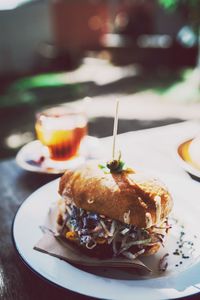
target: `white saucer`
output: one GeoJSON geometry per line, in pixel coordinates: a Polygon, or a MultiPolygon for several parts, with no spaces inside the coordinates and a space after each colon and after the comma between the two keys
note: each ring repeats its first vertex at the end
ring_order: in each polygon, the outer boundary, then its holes
{"type": "MultiPolygon", "coordinates": [[[[169,253],[169,265],[167,271],[149,279],[145,279],[141,278],[137,280],[126,278],[121,270],[115,269],[110,277],[110,270],[106,269],[101,272],[97,269],[89,270],[74,266],[55,257],[33,250],[34,246],[42,236],[39,226],[44,224],[46,216],[53,202],[57,201],[58,197],[57,191],[58,187],[58,180],[53,181],[45,185],[28,197],[19,209],[13,223],[13,239],[17,252],[23,260],[32,270],[45,279],[65,289],[69,289],[78,293],[94,297],[106,299],[126,300],[139,299],[157,300],[178,298],[194,294],[200,292],[200,239],[199,226],[200,204],[199,196],[200,194],[200,185],[196,182],[175,177],[170,177],[165,175],[160,178],[166,183],[170,190],[174,199],[174,206],[173,213],[179,221],[171,230],[165,247],[161,251],[169,253]],[[190,246],[186,242],[184,252],[187,250],[191,257],[183,259],[182,257],[173,254],[175,248],[179,248],[179,239],[180,229],[185,231],[184,239],[193,243],[193,252],[190,251],[190,246]],[[182,264],[179,263],[182,259],[182,264]]],[[[155,264],[161,254],[160,250],[156,255],[147,258],[146,263],[155,264]]]]}
{"type": "Polygon", "coordinates": [[[80,148],[79,155],[72,159],[64,161],[57,161],[51,160],[48,156],[44,155],[44,147],[39,140],[35,140],[23,146],[19,151],[16,157],[16,161],[19,166],[24,169],[28,171],[41,173],[54,174],[60,174],[64,173],[66,169],[70,168],[74,168],[80,165],[89,159],[93,159],[97,158],[97,159],[101,157],[101,145],[99,139],[91,136],[86,136],[80,148]]]}

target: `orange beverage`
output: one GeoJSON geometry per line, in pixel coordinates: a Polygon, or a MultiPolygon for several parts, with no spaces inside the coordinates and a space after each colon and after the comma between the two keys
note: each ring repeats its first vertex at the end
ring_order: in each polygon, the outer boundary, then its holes
{"type": "Polygon", "coordinates": [[[43,145],[47,147],[49,151],[50,158],[57,161],[61,161],[71,159],[78,155],[79,147],[82,140],[87,133],[87,119],[84,113],[79,111],[73,110],[70,108],[60,106],[56,107],[50,108],[39,113],[37,116],[35,127],[37,137],[43,145]]]}

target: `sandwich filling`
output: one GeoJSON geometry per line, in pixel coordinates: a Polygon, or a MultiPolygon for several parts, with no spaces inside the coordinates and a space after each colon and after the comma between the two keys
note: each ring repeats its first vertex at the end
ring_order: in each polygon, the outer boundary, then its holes
{"type": "Polygon", "coordinates": [[[76,207],[73,203],[65,203],[64,212],[60,213],[57,222],[59,225],[59,231],[61,235],[68,240],[73,241],[89,250],[95,250],[98,246],[105,245],[109,246],[111,250],[112,256],[124,256],[130,259],[134,259],[138,256],[143,254],[148,249],[156,244],[163,244],[164,238],[170,227],[167,218],[160,226],[152,226],[147,229],[143,228],[139,228],[133,225],[120,222],[120,221],[110,219],[102,215],[92,212],[87,211],[81,208],[76,207]]]}

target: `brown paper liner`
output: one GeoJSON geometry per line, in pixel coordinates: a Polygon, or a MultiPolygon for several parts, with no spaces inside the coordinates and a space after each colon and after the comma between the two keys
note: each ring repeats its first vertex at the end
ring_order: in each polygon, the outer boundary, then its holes
{"type": "Polygon", "coordinates": [[[56,218],[58,210],[56,206],[49,210],[43,231],[45,232],[43,236],[34,247],[35,250],[39,251],[44,253],[61,259],[69,263],[74,264],[80,266],[85,266],[95,268],[99,267],[114,268],[125,268],[135,272],[139,271],[144,274],[148,274],[151,273],[151,269],[150,269],[142,262],[138,259],[131,260],[126,258],[120,257],[115,257],[107,259],[101,259],[89,256],[85,254],[81,251],[81,247],[78,246],[72,242],[68,242],[56,233],[56,218]]]}

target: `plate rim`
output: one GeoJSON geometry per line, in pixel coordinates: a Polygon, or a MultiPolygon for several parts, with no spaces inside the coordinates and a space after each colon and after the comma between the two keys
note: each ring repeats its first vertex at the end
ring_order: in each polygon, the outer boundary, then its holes
{"type": "MultiPolygon", "coordinates": [[[[54,183],[55,184],[59,181],[59,177],[43,185],[34,191],[21,203],[16,212],[12,222],[11,231],[11,237],[14,247],[14,249],[22,262],[24,263],[24,265],[36,275],[40,278],[54,286],[62,290],[65,290],[73,293],[76,294],[98,299],[103,299],[102,296],[97,296],[87,292],[82,293],[76,290],[68,288],[67,287],[53,281],[53,278],[52,280],[46,277],[38,271],[34,269],[28,261],[23,256],[17,246],[17,244],[14,235],[14,228],[16,219],[21,208],[28,202],[32,200],[32,195],[37,193],[38,191],[43,190],[43,188],[54,183]]],[[[200,295],[200,291],[196,290],[193,291],[195,292],[189,293],[186,292],[184,295],[179,295],[175,297],[173,296],[168,299],[180,299],[183,297],[189,297],[195,295],[200,295]]],[[[177,176],[172,175],[174,176],[171,177],[178,179],[180,182],[181,180],[187,181],[187,179],[182,178],[181,179],[177,176]]],[[[197,184],[199,184],[198,183],[192,180],[191,182],[197,184]]],[[[161,278],[153,278],[152,279],[158,280],[161,278]]],[[[107,299],[116,299],[112,297],[111,297],[107,299]]],[[[169,174],[165,174],[169,177],[169,174]]],[[[186,271],[188,270],[184,270],[184,273],[186,271]]],[[[183,272],[180,272],[180,274],[183,273],[183,272]]]]}

